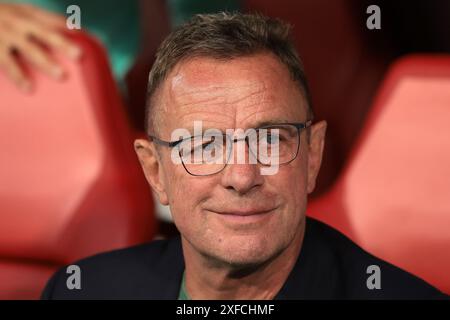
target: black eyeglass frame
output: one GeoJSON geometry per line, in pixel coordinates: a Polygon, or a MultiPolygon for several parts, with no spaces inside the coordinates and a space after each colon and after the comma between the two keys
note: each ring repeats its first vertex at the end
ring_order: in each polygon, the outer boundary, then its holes
{"type": "MultiPolygon", "coordinates": [[[[297,148],[295,156],[289,161],[279,165],[284,165],[288,164],[293,161],[297,158],[299,152],[300,142],[300,137],[302,130],[309,128],[312,124],[314,120],[310,119],[302,123],[279,123],[271,124],[266,126],[255,128],[255,130],[264,129],[285,125],[289,125],[293,126],[297,129],[298,139],[297,148]]],[[[175,141],[172,142],[163,140],[155,136],[147,134],[148,140],[154,142],[159,145],[164,146],[171,148],[177,147],[181,142],[185,140],[189,140],[193,138],[192,136],[175,141]]],[[[211,174],[202,175],[192,174],[186,167],[183,160],[179,149],[179,155],[184,168],[189,175],[196,176],[208,176],[216,174],[221,172],[225,168],[228,163],[230,155],[227,155],[227,161],[221,170],[218,171],[211,174]]],[[[244,138],[236,138],[230,139],[233,144],[238,141],[245,140],[249,148],[248,136],[244,138]]],[[[224,136],[229,138],[227,134],[223,133],[223,137],[224,136]]],[[[260,163],[257,156],[256,158],[259,163],[260,163]]]]}

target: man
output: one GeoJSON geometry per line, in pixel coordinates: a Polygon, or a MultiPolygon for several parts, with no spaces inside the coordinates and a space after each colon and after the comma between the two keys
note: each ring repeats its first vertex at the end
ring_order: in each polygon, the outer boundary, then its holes
{"type": "Polygon", "coordinates": [[[76,262],[81,271],[81,289],[67,289],[68,276],[65,267],[53,276],[42,295],[47,299],[125,298],[148,299],[319,299],[440,298],[441,293],[421,280],[365,252],[341,234],[320,222],[305,217],[307,195],[313,191],[321,162],[326,126],[324,121],[313,123],[308,87],[300,60],[289,38],[289,27],[279,21],[256,15],[222,14],[199,15],[173,32],[162,44],[149,77],[147,112],[148,140],[135,140],[135,148],[147,179],[162,204],[170,206],[174,222],[180,232],[180,237],[102,254],[76,262]],[[379,279],[373,283],[366,272],[369,267],[378,270],[379,279]]]}

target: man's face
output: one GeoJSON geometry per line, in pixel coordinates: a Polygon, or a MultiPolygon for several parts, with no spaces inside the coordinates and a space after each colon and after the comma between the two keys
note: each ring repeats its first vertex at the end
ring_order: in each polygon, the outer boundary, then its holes
{"type": "MultiPolygon", "coordinates": [[[[307,194],[313,190],[320,163],[325,129],[325,122],[312,126],[310,143],[306,130],[301,135],[298,157],[289,164],[281,165],[275,175],[262,175],[259,164],[229,164],[219,173],[209,176],[193,176],[187,173],[182,165],[173,163],[170,149],[166,147],[155,148],[155,144],[142,140],[136,141],[135,146],[147,178],[163,204],[169,204],[175,223],[183,238],[183,245],[217,261],[234,265],[253,265],[266,261],[286,248],[301,231],[305,213],[307,194]]],[[[172,131],[179,128],[193,129],[194,121],[202,121],[203,130],[214,127],[224,132],[228,129],[243,129],[256,128],[265,123],[303,122],[307,120],[306,101],[296,82],[292,81],[287,68],[270,54],[260,54],[224,61],[202,57],[191,59],[178,64],[158,90],[156,95],[158,129],[157,137],[170,142],[172,131]]],[[[236,143],[232,155],[236,157],[236,143]]]]}

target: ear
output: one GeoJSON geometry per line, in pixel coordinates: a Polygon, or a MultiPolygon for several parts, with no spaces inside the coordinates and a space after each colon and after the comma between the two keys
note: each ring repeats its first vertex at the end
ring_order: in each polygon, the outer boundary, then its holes
{"type": "Polygon", "coordinates": [[[316,183],[317,176],[321,165],[325,140],[325,136],[327,124],[324,120],[314,124],[311,128],[309,144],[308,159],[308,173],[307,190],[308,194],[314,190],[316,183]]]}
{"type": "Polygon", "coordinates": [[[158,154],[154,143],[144,139],[138,139],[134,141],[134,148],[144,172],[146,178],[148,182],[158,197],[159,201],[162,205],[168,205],[169,203],[164,181],[164,177],[162,172],[162,168],[158,154]]]}

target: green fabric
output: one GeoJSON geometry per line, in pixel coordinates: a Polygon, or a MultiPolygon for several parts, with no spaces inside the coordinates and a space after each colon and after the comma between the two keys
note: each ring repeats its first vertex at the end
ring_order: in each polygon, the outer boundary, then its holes
{"type": "Polygon", "coordinates": [[[120,0],[96,1],[90,0],[15,0],[11,2],[29,3],[48,10],[67,16],[66,10],[68,6],[74,4],[79,6],[81,11],[81,27],[97,37],[107,50],[114,77],[119,84],[123,85],[124,78],[127,72],[132,65],[138,53],[140,37],[139,4],[137,0],[130,0],[126,1],[120,0]]]}
{"type": "MultiPolygon", "coordinates": [[[[139,0],[112,0],[104,1],[82,0],[11,0],[8,2],[29,3],[54,12],[67,16],[66,10],[68,6],[74,4],[79,6],[81,11],[81,27],[86,30],[95,35],[105,47],[108,53],[111,67],[115,78],[122,87],[124,84],[124,77],[134,62],[139,50],[139,42],[141,38],[139,7],[139,0]]],[[[240,9],[240,0],[168,0],[167,3],[172,26],[175,26],[187,20],[193,15],[197,13],[211,13],[221,11],[236,11],[240,9]]]]}
{"type": "Polygon", "coordinates": [[[188,294],[186,290],[185,281],[185,274],[183,271],[183,275],[181,284],[178,297],[178,300],[191,300],[191,299],[188,294]]]}

